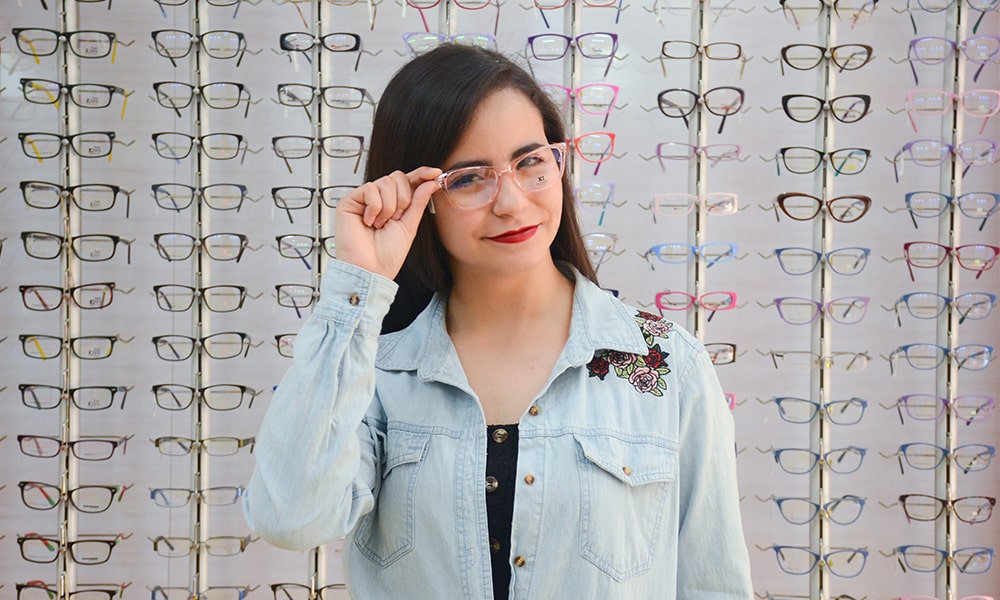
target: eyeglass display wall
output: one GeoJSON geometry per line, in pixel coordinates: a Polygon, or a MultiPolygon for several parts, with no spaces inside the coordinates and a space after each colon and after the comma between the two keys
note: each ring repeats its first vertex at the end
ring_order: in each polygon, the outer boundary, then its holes
{"type": "Polygon", "coordinates": [[[1000,486],[994,461],[1000,426],[994,407],[1000,379],[996,363],[1000,178],[997,164],[1000,133],[1000,14],[989,0],[583,1],[466,0],[459,2],[236,0],[20,0],[6,3],[0,21],[0,389],[0,598],[21,600],[134,598],[223,600],[343,598],[340,543],[301,553],[271,548],[247,530],[238,501],[252,468],[254,436],[273,389],[290,363],[295,333],[309,312],[328,259],[335,254],[333,207],[346,190],[360,183],[374,107],[387,80],[409,57],[440,43],[491,43],[530,69],[563,106],[575,147],[570,165],[584,230],[601,282],[628,303],[682,323],[708,345],[730,400],[736,426],[742,514],[759,598],[976,598],[1000,595],[1000,570],[992,566],[1000,525],[991,517],[1000,486]]]}

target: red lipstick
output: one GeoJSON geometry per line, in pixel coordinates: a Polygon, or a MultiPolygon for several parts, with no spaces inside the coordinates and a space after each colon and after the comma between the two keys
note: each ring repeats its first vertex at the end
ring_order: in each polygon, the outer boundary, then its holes
{"type": "Polygon", "coordinates": [[[536,225],[534,226],[526,227],[515,230],[508,231],[499,235],[488,238],[489,239],[496,242],[508,244],[514,244],[526,241],[533,237],[539,227],[536,225]]]}

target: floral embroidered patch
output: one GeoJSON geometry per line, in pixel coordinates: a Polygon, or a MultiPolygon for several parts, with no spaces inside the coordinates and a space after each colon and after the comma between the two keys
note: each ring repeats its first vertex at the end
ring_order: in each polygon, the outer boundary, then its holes
{"type": "Polygon", "coordinates": [[[627,380],[639,393],[649,393],[656,396],[662,396],[666,387],[665,376],[671,371],[665,361],[668,354],[662,351],[658,344],[654,344],[655,338],[667,339],[672,323],[663,320],[658,316],[639,310],[634,317],[650,350],[645,356],[617,351],[605,350],[598,351],[587,366],[590,376],[597,377],[603,381],[613,367],[617,377],[627,380]]]}

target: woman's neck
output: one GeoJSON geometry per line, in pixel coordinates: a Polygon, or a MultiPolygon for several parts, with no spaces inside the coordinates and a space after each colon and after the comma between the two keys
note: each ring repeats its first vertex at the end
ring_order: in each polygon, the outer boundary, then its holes
{"type": "Polygon", "coordinates": [[[506,329],[512,332],[543,320],[549,321],[552,325],[567,326],[572,308],[573,282],[560,272],[554,263],[548,263],[539,268],[507,277],[469,275],[456,278],[448,299],[447,323],[450,334],[465,330],[506,329]]]}

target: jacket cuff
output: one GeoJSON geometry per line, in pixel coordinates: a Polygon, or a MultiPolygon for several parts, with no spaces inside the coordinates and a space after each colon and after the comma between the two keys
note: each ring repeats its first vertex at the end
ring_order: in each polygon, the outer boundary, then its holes
{"type": "Polygon", "coordinates": [[[382,321],[395,297],[398,287],[394,281],[356,266],[335,259],[329,261],[322,275],[320,298],[313,313],[315,317],[328,320],[357,329],[359,333],[376,336],[380,333],[382,321]]]}

